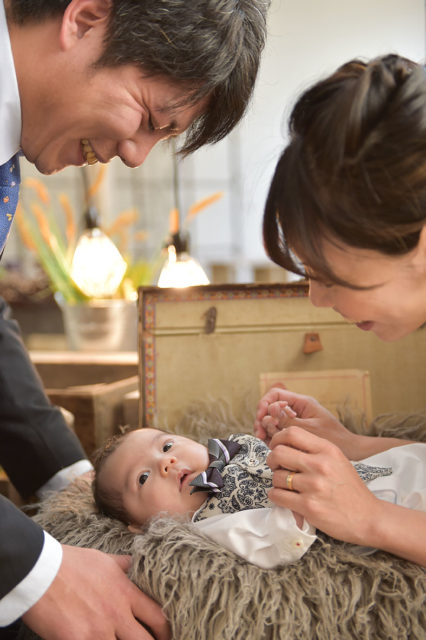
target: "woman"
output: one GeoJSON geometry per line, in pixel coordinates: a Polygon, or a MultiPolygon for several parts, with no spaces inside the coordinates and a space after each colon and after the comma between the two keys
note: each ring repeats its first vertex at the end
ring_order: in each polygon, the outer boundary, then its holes
{"type": "MultiPolygon", "coordinates": [[[[366,63],[356,60],[346,64],[304,93],[295,106],[290,119],[290,140],[277,165],[266,204],[264,223],[264,239],[267,252],[276,263],[289,270],[309,276],[311,301],[318,306],[330,306],[363,330],[372,331],[383,340],[395,340],[421,327],[426,321],[426,78],[423,67],[396,55],[388,55],[366,63]]],[[[353,436],[329,414],[311,400],[273,388],[260,402],[255,427],[258,435],[265,436],[267,430],[280,428],[276,402],[287,401],[298,415],[297,426],[273,434],[269,462],[274,472],[274,489],[269,496],[277,503],[303,514],[310,522],[330,535],[346,541],[380,548],[426,566],[426,514],[378,500],[362,486],[346,456],[354,460],[380,452],[389,447],[387,439],[353,436]]]]}

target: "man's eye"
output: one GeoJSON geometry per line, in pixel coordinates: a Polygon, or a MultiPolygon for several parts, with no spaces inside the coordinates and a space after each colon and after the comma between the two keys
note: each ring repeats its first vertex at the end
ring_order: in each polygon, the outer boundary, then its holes
{"type": "Polygon", "coordinates": [[[149,476],[149,472],[143,472],[139,477],[138,481],[140,485],[144,485],[147,480],[149,476]]]}
{"type": "Polygon", "coordinates": [[[173,442],[168,442],[163,445],[163,452],[166,452],[170,450],[173,444],[173,442]]]}

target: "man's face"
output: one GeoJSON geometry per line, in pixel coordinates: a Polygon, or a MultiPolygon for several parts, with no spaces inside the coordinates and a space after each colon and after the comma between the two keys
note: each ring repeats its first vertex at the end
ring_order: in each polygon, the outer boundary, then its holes
{"type": "Polygon", "coordinates": [[[107,458],[98,476],[99,484],[113,490],[121,495],[124,508],[129,516],[130,525],[139,526],[152,517],[160,513],[192,515],[206,501],[207,493],[197,492],[191,495],[192,488],[189,484],[196,476],[207,468],[209,463],[208,451],[206,447],[190,439],[149,428],[144,428],[130,432],[112,454],[107,458]]]}
{"type": "MultiPolygon", "coordinates": [[[[37,80],[37,86],[31,84],[28,78],[20,82],[20,89],[22,109],[22,126],[21,147],[26,158],[35,165],[40,172],[48,174],[58,171],[69,165],[80,165],[97,160],[104,163],[117,156],[129,167],[139,166],[158,141],[183,132],[203,110],[205,102],[178,108],[173,106],[185,97],[185,91],[167,79],[156,77],[144,77],[140,69],[132,65],[96,68],[92,66],[102,53],[105,22],[100,21],[93,27],[87,28],[77,37],[71,29],[69,34],[66,29],[67,21],[64,17],[65,33],[59,40],[62,45],[52,53],[51,63],[37,80]]],[[[18,67],[18,81],[21,72],[18,67]]]]}

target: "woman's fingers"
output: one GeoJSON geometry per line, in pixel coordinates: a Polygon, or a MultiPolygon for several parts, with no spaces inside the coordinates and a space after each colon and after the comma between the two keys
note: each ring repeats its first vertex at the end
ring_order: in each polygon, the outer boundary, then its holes
{"type": "Polygon", "coordinates": [[[297,426],[291,426],[276,433],[271,440],[270,447],[273,453],[277,447],[283,446],[297,450],[301,452],[312,453],[319,453],[323,451],[332,450],[336,449],[335,445],[324,439],[304,429],[297,426]]]}
{"type": "Polygon", "coordinates": [[[328,441],[298,427],[292,426],[274,435],[271,442],[272,449],[266,461],[273,471],[273,487],[269,492],[269,497],[276,505],[288,508],[301,514],[313,525],[332,536],[354,543],[374,513],[377,500],[360,479],[354,467],[338,447],[328,441]]]}
{"type": "Polygon", "coordinates": [[[283,489],[287,491],[298,491],[298,485],[301,489],[299,482],[300,473],[287,469],[279,469],[274,472],[273,477],[273,487],[283,489]]]}
{"type": "Polygon", "coordinates": [[[261,421],[268,412],[268,408],[270,403],[285,399],[281,395],[285,389],[284,385],[277,385],[267,391],[259,402],[256,413],[256,420],[261,421]]]}

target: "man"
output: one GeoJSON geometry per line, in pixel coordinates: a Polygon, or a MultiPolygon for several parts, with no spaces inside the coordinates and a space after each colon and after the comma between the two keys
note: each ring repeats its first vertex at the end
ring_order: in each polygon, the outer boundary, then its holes
{"type": "MultiPolygon", "coordinates": [[[[189,153],[205,144],[222,139],[242,117],[252,92],[265,37],[265,17],[270,0],[63,0],[4,0],[0,0],[0,161],[6,207],[0,210],[0,253],[3,248],[14,211],[19,162],[14,155],[19,151],[45,175],[71,165],[108,161],[118,155],[130,168],[140,165],[157,141],[187,131],[181,153],[189,153]]],[[[159,640],[168,637],[168,629],[160,608],[126,579],[129,558],[107,556],[96,551],[62,546],[6,500],[0,497],[0,625],[6,626],[21,616],[32,629],[45,639],[78,640],[118,637],[122,640],[151,638],[148,628],[159,640]]],[[[0,307],[0,461],[22,495],[59,488],[90,467],[77,440],[69,432],[58,410],[50,406],[20,341],[16,325],[9,318],[6,305],[0,307]]]]}

